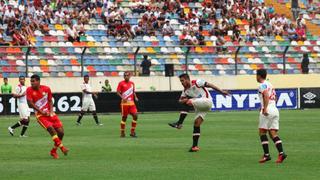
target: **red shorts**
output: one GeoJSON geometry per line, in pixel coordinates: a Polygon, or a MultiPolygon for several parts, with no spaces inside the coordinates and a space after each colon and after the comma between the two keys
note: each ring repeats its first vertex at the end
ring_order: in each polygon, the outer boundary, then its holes
{"type": "Polygon", "coordinates": [[[122,105],[121,103],[121,106],[122,116],[126,117],[127,116],[130,114],[133,115],[137,113],[137,110],[136,105],[122,105]]]}
{"type": "Polygon", "coordinates": [[[57,128],[61,128],[63,126],[61,121],[60,120],[57,115],[52,115],[54,116],[41,116],[36,119],[38,119],[38,123],[43,127],[46,129],[49,127],[57,128]]]}

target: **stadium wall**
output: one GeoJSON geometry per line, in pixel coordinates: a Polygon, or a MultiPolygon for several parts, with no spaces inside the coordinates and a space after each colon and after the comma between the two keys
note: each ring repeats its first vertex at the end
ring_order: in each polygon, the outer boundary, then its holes
{"type": "MultiPolygon", "coordinates": [[[[290,88],[313,87],[320,87],[320,74],[310,74],[286,75],[280,74],[278,75],[269,75],[268,77],[272,83],[276,88],[290,88]]],[[[178,77],[171,77],[171,87],[169,77],[132,77],[132,79],[136,84],[136,90],[139,91],[180,91],[182,88],[179,81],[178,77]]],[[[192,76],[191,78],[195,79],[200,78],[213,83],[225,89],[257,89],[257,84],[254,75],[240,75],[236,76],[192,76]]],[[[42,84],[50,86],[53,92],[80,92],[80,85],[84,80],[80,77],[66,78],[42,78],[42,84]]],[[[105,79],[109,79],[112,88],[114,92],[119,81],[124,79],[121,77],[91,77],[90,83],[94,91],[100,91],[105,79]]],[[[9,83],[15,87],[18,82],[18,78],[10,78],[9,83]]],[[[29,81],[27,81],[27,85],[29,85],[29,81]]]]}

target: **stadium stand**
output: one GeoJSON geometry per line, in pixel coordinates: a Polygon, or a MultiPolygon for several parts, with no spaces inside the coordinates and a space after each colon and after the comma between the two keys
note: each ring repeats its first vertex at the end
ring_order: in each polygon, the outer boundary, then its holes
{"type": "MultiPolygon", "coordinates": [[[[91,0],[45,1],[35,0],[4,1],[0,0],[0,43],[5,46],[0,47],[0,77],[15,77],[26,73],[30,74],[37,73],[45,77],[66,77],[80,76],[84,73],[94,76],[117,76],[122,75],[124,71],[133,71],[141,62],[145,53],[152,60],[151,75],[164,75],[164,64],[174,64],[176,75],[188,70],[192,75],[219,75],[252,74],[259,68],[267,68],[270,74],[286,73],[291,74],[301,73],[301,61],[304,53],[308,53],[310,61],[310,73],[320,73],[320,36],[310,33],[302,21],[293,21],[285,15],[278,15],[273,7],[265,5],[263,1],[234,0],[224,1],[192,0],[188,1],[130,0],[107,1],[91,0]]],[[[310,12],[313,22],[318,22],[319,15],[314,4],[304,11],[310,12]]],[[[287,5],[288,1],[278,0],[278,3],[287,5]]]]}

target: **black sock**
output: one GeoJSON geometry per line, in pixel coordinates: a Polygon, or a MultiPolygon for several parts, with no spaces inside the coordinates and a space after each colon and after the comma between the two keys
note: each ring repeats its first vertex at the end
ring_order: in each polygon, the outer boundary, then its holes
{"type": "Polygon", "coordinates": [[[263,149],[265,155],[269,155],[269,151],[268,142],[269,144],[268,140],[267,135],[261,135],[260,138],[263,149]]]}
{"type": "Polygon", "coordinates": [[[177,123],[179,124],[183,124],[183,123],[185,119],[188,114],[187,112],[180,112],[180,114],[179,119],[177,123]]]}
{"type": "Polygon", "coordinates": [[[200,135],[200,127],[195,127],[194,125],[193,136],[193,147],[198,146],[198,142],[200,135]]]}
{"type": "Polygon", "coordinates": [[[81,120],[83,116],[84,115],[80,113],[77,120],[77,123],[80,123],[81,120]]]}
{"type": "Polygon", "coordinates": [[[280,154],[284,153],[283,152],[282,142],[280,138],[277,136],[273,138],[273,142],[274,142],[277,149],[279,153],[280,154]]]}
{"type": "Polygon", "coordinates": [[[19,135],[23,136],[25,133],[27,129],[29,124],[29,120],[25,121],[25,122],[22,126],[21,134],[19,135]]]}
{"type": "Polygon", "coordinates": [[[98,116],[97,115],[93,115],[94,121],[95,119],[96,124],[99,124],[98,116]]]}
{"type": "Polygon", "coordinates": [[[22,137],[25,133],[28,127],[27,125],[23,125],[22,128],[21,133],[21,135],[22,137]]]}
{"type": "Polygon", "coordinates": [[[21,126],[21,121],[18,121],[17,123],[10,127],[13,129],[14,129],[21,126]]]}

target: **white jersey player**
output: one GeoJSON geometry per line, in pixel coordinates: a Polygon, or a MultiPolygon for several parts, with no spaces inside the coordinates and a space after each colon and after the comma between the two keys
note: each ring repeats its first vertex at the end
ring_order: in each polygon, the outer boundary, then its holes
{"type": "Polygon", "coordinates": [[[271,158],[269,152],[268,139],[267,135],[267,131],[274,142],[279,153],[278,158],[276,161],[278,163],[282,163],[287,156],[283,151],[282,142],[278,135],[279,125],[279,112],[276,106],[276,95],[275,90],[270,82],[266,80],[267,75],[267,71],[264,69],[258,69],[256,78],[259,85],[258,92],[261,103],[261,108],[259,118],[259,133],[262,146],[264,151],[264,155],[259,161],[260,163],[264,163],[272,159],[271,158]]]}
{"type": "Polygon", "coordinates": [[[13,137],[14,133],[14,129],[15,129],[18,127],[22,126],[22,130],[20,136],[21,137],[27,137],[24,135],[27,129],[29,124],[30,112],[29,107],[27,103],[26,95],[26,91],[27,87],[25,85],[25,78],[24,76],[20,76],[19,79],[19,84],[16,88],[14,94],[13,92],[13,97],[17,98],[19,115],[20,115],[20,121],[18,121],[15,125],[8,127],[9,134],[10,133],[13,137]]]}
{"type": "MultiPolygon", "coordinates": [[[[180,103],[189,105],[194,107],[196,115],[195,117],[193,133],[193,144],[190,150],[190,152],[195,152],[200,150],[198,146],[198,140],[200,136],[200,126],[202,123],[207,113],[212,107],[213,104],[211,95],[210,94],[206,88],[211,88],[219,92],[224,95],[228,95],[230,94],[226,91],[222,90],[216,86],[203,80],[195,80],[191,81],[189,75],[187,74],[183,74],[179,76],[180,80],[181,83],[184,88],[184,89],[179,100],[180,103]]],[[[181,128],[181,126],[182,122],[177,121],[179,122],[173,123],[169,123],[169,125],[175,128],[181,128]]]]}
{"type": "Polygon", "coordinates": [[[104,125],[99,122],[96,112],[96,108],[95,103],[92,96],[94,96],[97,100],[97,93],[92,91],[92,89],[89,83],[89,76],[87,75],[85,75],[83,84],[81,84],[82,96],[82,104],[81,111],[78,117],[76,124],[79,125],[81,124],[81,120],[85,112],[90,111],[92,114],[95,121],[97,125],[104,125]]]}

